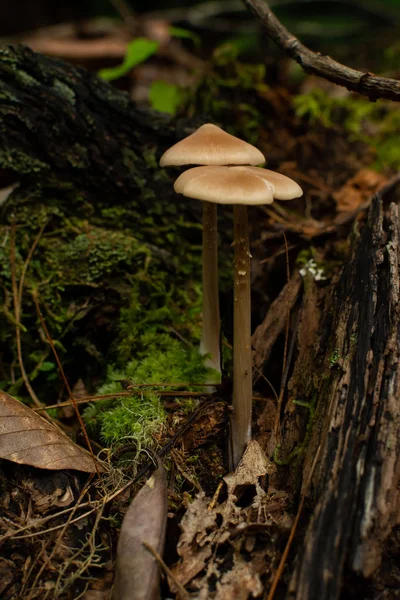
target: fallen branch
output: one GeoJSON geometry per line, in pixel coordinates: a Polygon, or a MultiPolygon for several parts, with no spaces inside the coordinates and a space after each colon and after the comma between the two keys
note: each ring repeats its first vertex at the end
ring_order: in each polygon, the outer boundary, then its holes
{"type": "Polygon", "coordinates": [[[341,64],[326,55],[312,51],[304,45],[284,27],[271,11],[267,2],[260,0],[243,0],[244,4],[256,17],[262,24],[269,36],[281,50],[298,62],[305,72],[319,76],[348,89],[366,96],[373,101],[382,98],[398,101],[400,100],[400,81],[390,78],[378,76],[370,72],[363,72],[341,64]]]}

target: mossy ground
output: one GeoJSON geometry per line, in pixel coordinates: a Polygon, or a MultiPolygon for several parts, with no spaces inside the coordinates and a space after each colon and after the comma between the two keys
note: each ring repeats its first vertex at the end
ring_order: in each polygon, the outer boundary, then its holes
{"type": "MultiPolygon", "coordinates": [[[[45,166],[20,157],[12,162],[16,173],[27,175],[3,208],[4,224],[0,229],[0,342],[2,346],[0,369],[1,387],[29,402],[17,360],[15,309],[12,286],[11,247],[13,238],[10,228],[15,227],[15,268],[17,283],[26,267],[21,304],[21,338],[24,367],[41,401],[53,403],[64,394],[49,345],[43,336],[32,297],[37,296],[71,386],[81,379],[89,392],[117,391],[116,377],[146,383],[179,380],[201,381],[201,365],[195,350],[199,341],[201,322],[201,207],[194,203],[190,210],[181,210],[185,204],[171,195],[171,175],[156,166],[160,151],[156,146],[147,146],[140,159],[145,161],[146,174],[135,169],[139,159],[136,150],[125,148],[123,161],[135,179],[139,193],[127,201],[113,197],[107,202],[83,193],[74,182],[61,182],[47,173],[45,166]],[[42,227],[34,255],[28,259],[29,253],[42,227]],[[39,171],[43,179],[32,184],[32,175],[39,171]]],[[[217,49],[207,71],[187,98],[182,110],[187,115],[205,115],[233,133],[261,146],[271,160],[272,167],[280,163],[282,150],[287,161],[294,160],[305,170],[315,160],[315,148],[307,153],[297,140],[306,134],[309,122],[324,136],[348,137],[349,152],[345,170],[341,160],[335,166],[342,182],[354,166],[359,141],[375,149],[369,157],[371,165],[397,167],[400,161],[395,140],[399,126],[398,117],[388,106],[353,97],[334,99],[319,90],[293,98],[265,84],[265,66],[241,63],[233,46],[227,44],[217,49]]],[[[125,418],[137,409],[137,397],[118,403],[109,421],[105,417],[106,404],[87,410],[88,419],[104,444],[108,444],[137,430],[137,422],[125,418]]],[[[221,289],[227,291],[231,284],[230,216],[226,210],[222,215],[221,289]]],[[[146,392],[146,402],[138,422],[161,423],[164,412],[154,392],[146,392]]],[[[330,162],[336,139],[332,139],[327,156],[318,155],[318,160],[330,162]]],[[[82,148],[75,148],[74,158],[85,155],[82,148]]],[[[253,236],[261,235],[258,221],[254,226],[253,236]]],[[[146,433],[138,444],[149,439],[146,433]]]]}

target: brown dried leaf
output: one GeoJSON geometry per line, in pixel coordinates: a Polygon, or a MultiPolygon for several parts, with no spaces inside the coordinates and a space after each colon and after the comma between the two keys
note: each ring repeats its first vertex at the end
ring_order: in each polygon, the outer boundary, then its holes
{"type": "Polygon", "coordinates": [[[236,471],[224,477],[228,490],[228,498],[221,504],[216,506],[201,492],[189,505],[181,523],[182,534],[177,547],[180,560],[172,570],[175,581],[169,580],[171,591],[177,592],[176,581],[186,586],[187,591],[199,600],[245,600],[261,596],[265,587],[263,581],[272,572],[276,555],[271,533],[287,535],[287,526],[281,528],[281,522],[284,518],[288,495],[271,489],[267,492],[262,488],[260,480],[275,471],[276,467],[268,460],[259,444],[254,440],[249,443],[236,471]],[[247,498],[243,506],[243,494],[247,492],[247,498]]]}
{"type": "MultiPolygon", "coordinates": [[[[38,468],[54,470],[71,469],[88,472],[96,472],[93,459],[86,451],[78,446],[59,430],[28,407],[4,392],[0,392],[0,457],[17,463],[30,465],[38,468]]],[[[98,471],[103,470],[99,464],[98,471]]]]}
{"type": "MultiPolygon", "coordinates": [[[[179,542],[177,547],[177,551],[182,560],[174,567],[174,574],[178,581],[184,585],[201,572],[212,553],[212,549],[207,531],[215,529],[216,525],[216,512],[208,510],[208,501],[203,492],[200,492],[189,506],[180,524],[182,531],[179,542]]],[[[177,589],[171,586],[175,591],[177,589]]]]}
{"type": "Polygon", "coordinates": [[[243,488],[243,486],[255,486],[257,494],[262,491],[259,484],[259,478],[276,472],[276,467],[267,457],[257,441],[251,439],[247,446],[243,456],[238,466],[235,471],[223,477],[228,489],[228,499],[232,501],[230,497],[235,495],[236,488],[243,488]]]}
{"type": "Polygon", "coordinates": [[[161,461],[157,458],[158,467],[135,497],[125,514],[118,543],[115,580],[112,598],[116,600],[157,600],[159,596],[159,565],[151,552],[145,547],[145,543],[162,555],[164,545],[167,516],[167,490],[166,473],[161,461]]]}
{"type": "Polygon", "coordinates": [[[371,199],[374,193],[388,181],[386,177],[370,169],[361,169],[350,179],[333,195],[339,212],[352,212],[371,199]]]}

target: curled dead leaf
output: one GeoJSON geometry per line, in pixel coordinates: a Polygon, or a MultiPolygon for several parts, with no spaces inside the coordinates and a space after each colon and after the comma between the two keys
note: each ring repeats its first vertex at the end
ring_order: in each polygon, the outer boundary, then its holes
{"type": "MultiPolygon", "coordinates": [[[[0,392],[0,457],[20,464],[26,464],[39,468],[52,470],[71,469],[92,473],[97,471],[94,461],[90,454],[70,440],[65,434],[21,402],[4,392],[0,392]]],[[[102,467],[98,464],[98,471],[103,471],[102,467]]]]}
{"type": "Polygon", "coordinates": [[[145,544],[154,549],[158,554],[162,555],[164,546],[167,517],[167,487],[166,474],[161,460],[157,457],[157,469],[137,494],[127,510],[122,524],[117,551],[115,580],[112,598],[114,600],[157,600],[159,596],[159,566],[156,560],[145,544]]]}

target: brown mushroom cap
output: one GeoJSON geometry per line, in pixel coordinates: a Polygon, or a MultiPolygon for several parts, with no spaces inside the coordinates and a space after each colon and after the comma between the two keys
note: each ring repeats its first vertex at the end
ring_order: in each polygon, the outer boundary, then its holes
{"type": "Polygon", "coordinates": [[[227,167],[223,166],[204,166],[192,168],[186,171],[175,181],[174,187],[175,191],[189,197],[219,204],[230,204],[253,205],[272,204],[274,197],[274,186],[262,175],[263,169],[254,169],[244,166],[227,167]]]}
{"type": "Polygon", "coordinates": [[[161,157],[160,162],[160,167],[173,166],[180,166],[189,164],[212,165],[227,165],[231,164],[240,165],[259,165],[265,163],[265,158],[259,150],[250,144],[224,131],[216,125],[210,124],[205,124],[198,129],[193,133],[168,149],[161,157]]]}
{"type": "Polygon", "coordinates": [[[263,177],[273,185],[274,189],[274,199],[281,200],[291,200],[302,196],[303,192],[300,186],[293,180],[286,176],[276,172],[263,168],[251,167],[247,167],[247,169],[255,174],[263,177]]]}

